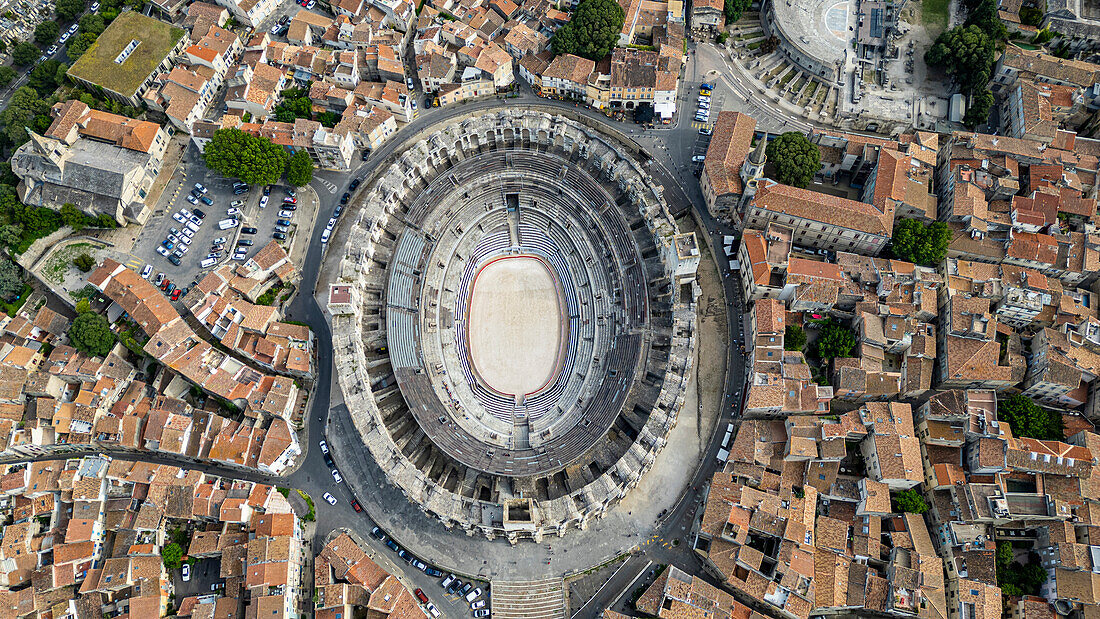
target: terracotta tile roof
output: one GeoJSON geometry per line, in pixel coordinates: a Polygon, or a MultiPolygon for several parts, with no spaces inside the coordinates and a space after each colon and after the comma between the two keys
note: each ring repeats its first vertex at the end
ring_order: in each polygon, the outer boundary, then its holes
{"type": "Polygon", "coordinates": [[[737,112],[720,111],[714,128],[704,163],[705,174],[715,195],[742,193],[742,182],[740,176],[740,170],[751,148],[756,122],[751,116],[737,112]]]}
{"type": "Polygon", "coordinates": [[[820,222],[848,229],[886,237],[892,234],[894,211],[893,206],[887,206],[885,212],[869,204],[831,195],[780,184],[766,179],[752,200],[749,206],[808,220],[820,222]]]}

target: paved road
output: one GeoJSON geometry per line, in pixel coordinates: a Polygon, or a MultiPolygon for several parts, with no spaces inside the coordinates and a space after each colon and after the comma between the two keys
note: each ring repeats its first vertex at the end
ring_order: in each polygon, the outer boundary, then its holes
{"type": "MultiPolygon", "coordinates": [[[[460,115],[501,107],[534,105],[569,110],[599,121],[637,141],[654,158],[648,170],[666,188],[666,198],[674,211],[686,212],[690,207],[717,240],[713,245],[721,252],[721,231],[705,212],[698,186],[690,172],[690,153],[698,147],[699,131],[682,117],[673,125],[645,132],[630,123],[610,123],[602,113],[566,103],[535,98],[528,90],[517,99],[489,100],[459,106],[427,110],[349,174],[319,172],[315,184],[322,202],[317,216],[326,220],[351,179],[367,176],[405,146],[405,140],[432,125],[460,115]]],[[[314,543],[316,550],[327,531],[343,526],[368,533],[373,523],[366,515],[353,512],[348,502],[352,496],[345,483],[338,489],[315,446],[327,426],[339,428],[340,437],[330,434],[330,442],[349,435],[350,423],[342,406],[332,409],[338,418],[329,420],[332,382],[330,349],[318,345],[318,375],[303,447],[306,453],[302,465],[286,481],[313,494],[318,507],[317,533],[314,543]],[[341,501],[332,507],[316,499],[329,490],[341,501]]],[[[653,537],[641,542],[648,560],[675,564],[696,574],[703,568],[691,550],[689,535],[700,505],[698,492],[715,469],[717,449],[732,412],[727,394],[717,429],[691,483],[692,489],[666,515],[653,537]],[[678,546],[669,542],[679,540],[678,546]]],[[[288,308],[288,317],[311,324],[319,342],[331,341],[329,326],[314,297],[303,290],[288,308]]],[[[447,616],[464,616],[465,605],[440,603],[439,590],[421,573],[401,564],[398,572],[415,586],[422,587],[447,616]]],[[[345,471],[361,477],[364,469],[376,467],[361,448],[355,454],[334,450],[337,464],[345,471]]],[[[323,255],[318,226],[302,271],[304,282],[318,282],[323,255]]],[[[726,392],[730,394],[741,389],[743,368],[736,347],[731,345],[726,392]]],[[[586,609],[602,610],[623,593],[617,586],[606,586],[586,609]]],[[[739,302],[727,304],[730,342],[739,341],[739,302]]],[[[727,299],[736,299],[736,280],[721,268],[727,299]]],[[[368,535],[368,543],[376,555],[391,557],[390,551],[368,535]]],[[[691,101],[700,78],[685,84],[682,104],[691,101]]],[[[547,553],[543,547],[526,543],[524,553],[547,553]]],[[[388,494],[396,489],[379,487],[370,494],[388,494]]],[[[414,513],[440,531],[439,522],[414,513]]],[[[408,509],[407,500],[405,505],[390,505],[394,509],[408,509]]],[[[721,255],[716,258],[720,268],[724,260],[721,255]]]]}

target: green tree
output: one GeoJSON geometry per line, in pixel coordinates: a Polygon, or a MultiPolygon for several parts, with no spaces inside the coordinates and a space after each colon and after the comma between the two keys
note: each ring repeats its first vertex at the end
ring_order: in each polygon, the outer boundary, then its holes
{"type": "Polygon", "coordinates": [[[98,35],[90,33],[83,33],[75,36],[69,41],[66,53],[70,60],[74,62],[80,58],[94,43],[97,39],[98,35]]]}
{"type": "Polygon", "coordinates": [[[286,178],[288,183],[296,187],[300,187],[308,184],[312,179],[314,164],[306,151],[300,149],[291,156],[286,166],[286,178]]]}
{"type": "Polygon", "coordinates": [[[987,122],[994,103],[994,96],[989,87],[979,91],[972,96],[970,105],[964,117],[963,122],[965,125],[973,129],[979,125],[987,122]]]}
{"type": "Polygon", "coordinates": [[[83,12],[85,7],[84,0],[57,0],[55,11],[57,16],[60,21],[69,21],[73,20],[83,12]]]}
{"type": "Polygon", "coordinates": [[[40,52],[37,46],[29,42],[23,41],[15,45],[12,51],[12,57],[15,65],[23,67],[30,65],[39,57],[40,52]]]}
{"type": "Polygon", "coordinates": [[[801,351],[805,346],[807,339],[806,335],[803,329],[800,325],[787,325],[785,328],[784,343],[784,349],[790,351],[801,351]]]}
{"type": "Polygon", "coordinates": [[[179,544],[172,542],[163,547],[161,554],[164,566],[169,569],[179,569],[182,564],[182,558],[183,554],[182,549],[179,544]]]}
{"type": "Polygon", "coordinates": [[[96,262],[88,253],[83,253],[73,259],[73,264],[81,271],[86,273],[96,266],[96,262]]]}
{"type": "Polygon", "coordinates": [[[608,55],[616,44],[626,16],[621,6],[614,0],[582,0],[574,12],[570,21],[556,31],[551,38],[550,44],[554,55],[572,54],[598,61],[608,55]]]}
{"type": "Polygon", "coordinates": [[[339,115],[331,111],[327,111],[317,115],[316,120],[324,126],[330,128],[335,126],[342,119],[339,115]]]}
{"type": "Polygon", "coordinates": [[[69,328],[68,334],[73,346],[79,351],[91,356],[107,356],[114,345],[116,336],[111,330],[106,318],[99,314],[89,312],[78,315],[69,328]]]}
{"type": "Polygon", "coordinates": [[[752,0],[724,0],[724,12],[727,24],[732,24],[740,19],[744,11],[751,6],[752,0]]]}
{"type": "Polygon", "coordinates": [[[56,41],[60,33],[60,27],[56,21],[42,21],[36,27],[34,33],[34,41],[40,45],[50,45],[56,41]]]}
{"type": "Polygon", "coordinates": [[[32,127],[37,116],[44,116],[48,122],[49,117],[45,115],[49,108],[39,97],[36,91],[28,86],[23,86],[14,92],[7,107],[0,114],[0,124],[3,128],[4,135],[13,147],[21,145],[29,139],[25,129],[32,127]]]}
{"type": "Polygon", "coordinates": [[[1041,23],[1043,15],[1043,10],[1037,7],[1029,6],[1021,6],[1019,13],[1021,23],[1038,28],[1041,23]]]}
{"type": "Polygon", "coordinates": [[[918,514],[922,514],[928,511],[929,507],[922,494],[915,489],[911,488],[893,494],[892,500],[895,511],[918,514]]]}
{"type": "Polygon", "coordinates": [[[104,19],[101,15],[94,13],[88,13],[80,18],[78,25],[78,31],[81,33],[89,33],[95,35],[101,34],[105,29],[106,25],[104,19]]]}
{"type": "Polygon", "coordinates": [[[287,155],[281,147],[264,138],[250,135],[235,128],[216,130],[210,141],[204,146],[203,156],[207,166],[229,178],[237,178],[246,183],[256,185],[274,184],[280,179],[287,164],[287,155]]]}
{"type": "Polygon", "coordinates": [[[0,227],[0,243],[10,248],[16,246],[22,240],[23,228],[20,226],[12,224],[6,224],[0,227]]]}
{"type": "Polygon", "coordinates": [[[1056,412],[1044,409],[1025,396],[1018,394],[1014,394],[998,401],[998,420],[1007,421],[1014,435],[1018,437],[1027,437],[1044,440],[1064,440],[1062,416],[1056,412]]]}
{"type": "Polygon", "coordinates": [[[820,330],[819,336],[815,342],[818,357],[824,360],[830,360],[834,358],[849,357],[856,344],[855,335],[850,328],[833,319],[829,319],[820,330]]]}
{"type": "Polygon", "coordinates": [[[70,227],[75,231],[80,231],[85,227],[87,218],[83,212],[70,203],[64,203],[59,211],[62,223],[70,227]]]}
{"type": "Polygon", "coordinates": [[[55,90],[59,84],[59,72],[62,79],[65,72],[58,70],[63,66],[62,63],[56,60],[46,60],[33,68],[28,75],[28,85],[33,88],[42,96],[47,96],[55,90]]]}
{"type": "Polygon", "coordinates": [[[954,76],[958,80],[963,91],[968,94],[979,88],[984,88],[990,80],[995,50],[995,41],[977,25],[958,26],[940,34],[925,55],[926,65],[943,67],[947,74],[954,76]]]}
{"type": "Polygon", "coordinates": [[[7,43],[1,39],[0,40],[0,53],[6,52],[7,50],[7,43]]]}
{"type": "Polygon", "coordinates": [[[8,302],[15,300],[18,295],[22,292],[24,285],[21,274],[21,269],[15,262],[5,257],[0,258],[0,298],[8,302]]]}
{"type": "Polygon", "coordinates": [[[76,306],[76,310],[78,314],[86,313],[91,311],[90,300],[86,297],[78,300],[76,306]]]}
{"type": "Polygon", "coordinates": [[[891,242],[892,251],[899,259],[927,266],[935,266],[942,262],[949,246],[951,239],[951,229],[943,222],[933,222],[926,225],[915,219],[902,218],[897,220],[891,242]]]}
{"type": "Polygon", "coordinates": [[[799,132],[788,132],[782,134],[768,143],[766,150],[767,161],[775,168],[776,180],[784,184],[804,188],[808,185],[820,168],[820,152],[817,146],[808,140],[805,135],[799,132]]]}
{"type": "Polygon", "coordinates": [[[296,118],[312,119],[312,103],[308,97],[292,97],[286,98],[276,106],[274,113],[276,121],[282,122],[293,123],[296,118]]]}
{"type": "Polygon", "coordinates": [[[18,75],[16,71],[9,66],[0,66],[0,87],[8,86],[18,75]]]}
{"type": "Polygon", "coordinates": [[[991,38],[995,41],[1004,41],[1007,37],[1007,30],[998,13],[999,10],[995,0],[981,0],[970,12],[964,25],[969,26],[973,25],[977,26],[991,38]]]}

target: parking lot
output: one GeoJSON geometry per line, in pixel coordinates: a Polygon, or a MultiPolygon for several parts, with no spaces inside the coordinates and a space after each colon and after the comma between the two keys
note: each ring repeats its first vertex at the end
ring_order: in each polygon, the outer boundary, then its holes
{"type": "MultiPolygon", "coordinates": [[[[233,194],[233,180],[208,171],[201,161],[186,166],[185,172],[165,202],[165,206],[153,215],[138,235],[128,266],[141,272],[146,264],[152,265],[151,281],[161,272],[178,287],[189,287],[199,280],[209,271],[231,260],[238,241],[251,241],[253,245],[245,247],[245,259],[252,257],[271,240],[284,196],[284,186],[273,186],[265,209],[259,207],[264,187],[255,186],[245,193],[238,195],[233,194]],[[186,225],[173,218],[182,208],[193,213],[199,208],[206,216],[190,240],[187,251],[180,259],[180,265],[174,265],[156,250],[174,229],[181,231],[186,225]],[[214,240],[225,238],[224,248],[216,264],[203,269],[200,264],[210,251],[214,240]],[[204,197],[212,201],[212,205],[190,203],[187,199],[196,182],[208,189],[204,197]],[[219,229],[218,221],[236,217],[240,222],[240,226],[224,230],[219,229]],[[240,201],[240,215],[228,216],[227,212],[235,201],[240,201]],[[253,227],[258,230],[253,234],[244,234],[245,227],[253,227]]],[[[289,229],[284,245],[290,241],[297,228],[293,225],[289,229]]],[[[297,224],[297,217],[289,217],[292,224],[297,224]]],[[[177,239],[183,235],[176,233],[177,239]]]]}
{"type": "Polygon", "coordinates": [[[185,582],[182,577],[182,569],[169,570],[174,586],[174,591],[178,600],[191,596],[199,596],[212,593],[211,586],[217,584],[224,586],[224,580],[220,575],[220,561],[216,558],[198,559],[191,567],[191,574],[189,580],[185,582]]]}

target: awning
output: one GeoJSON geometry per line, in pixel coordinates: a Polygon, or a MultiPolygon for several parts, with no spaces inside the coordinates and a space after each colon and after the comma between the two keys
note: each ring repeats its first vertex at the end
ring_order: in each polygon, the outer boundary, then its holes
{"type": "Polygon", "coordinates": [[[671,119],[675,112],[676,107],[674,101],[661,101],[654,105],[654,112],[663,119],[671,119]]]}

